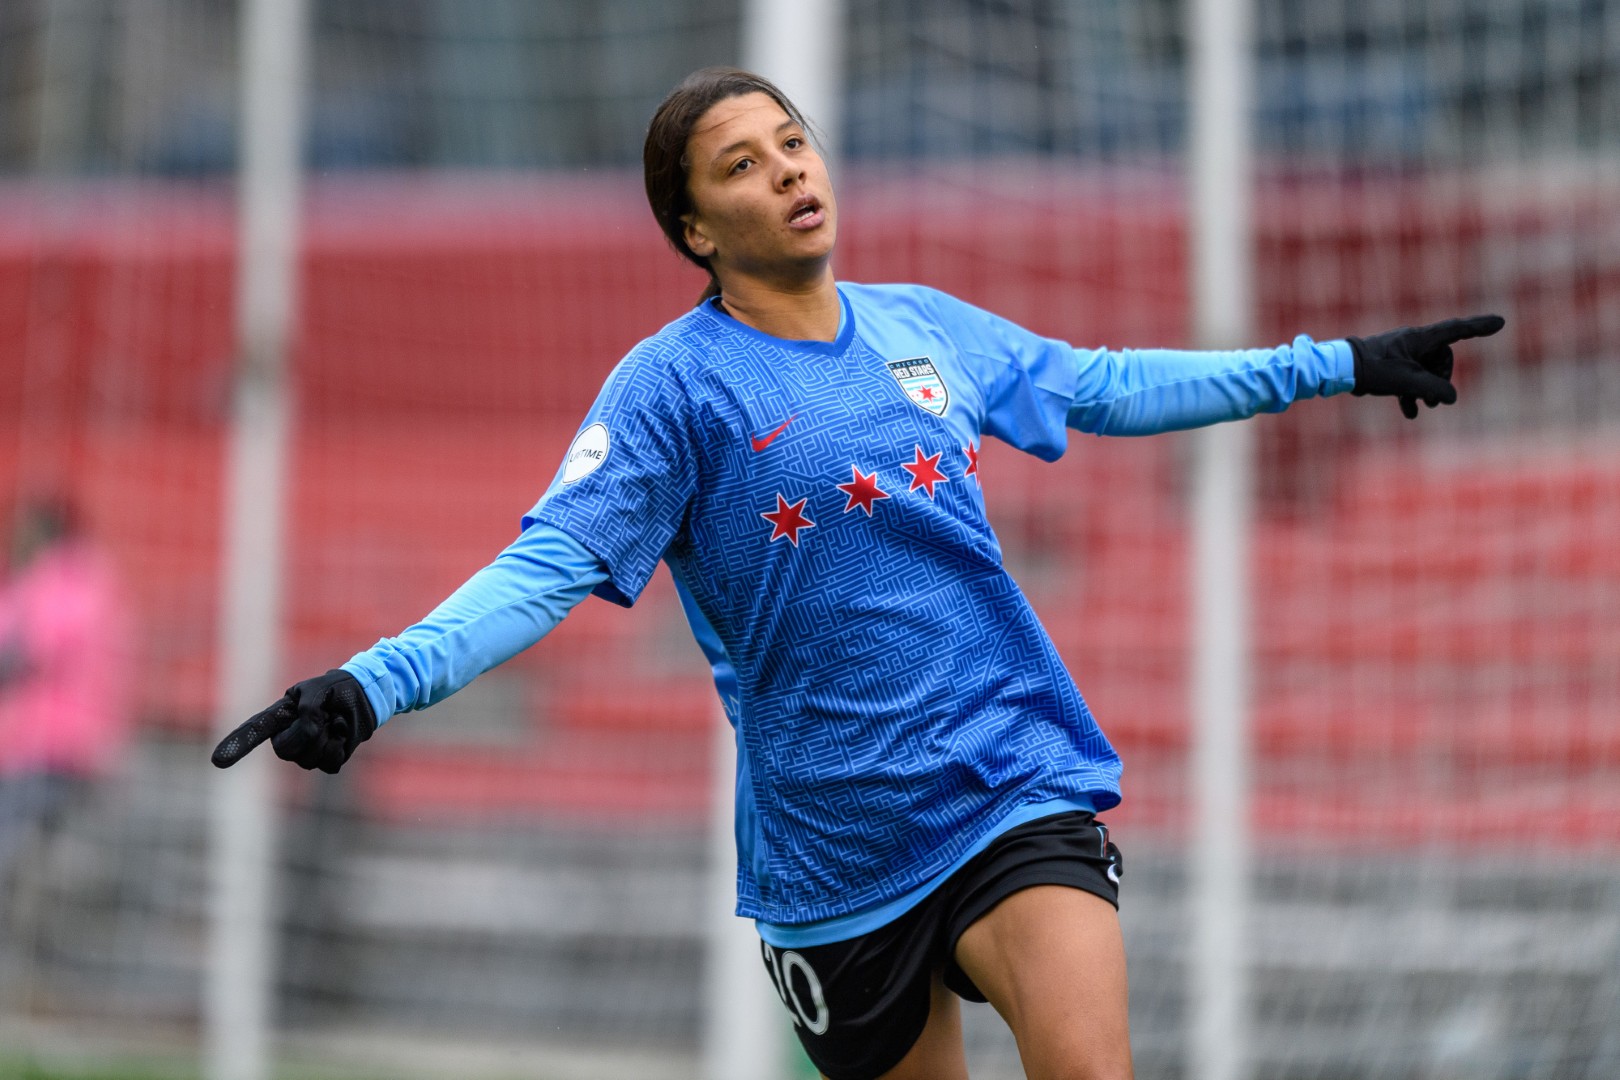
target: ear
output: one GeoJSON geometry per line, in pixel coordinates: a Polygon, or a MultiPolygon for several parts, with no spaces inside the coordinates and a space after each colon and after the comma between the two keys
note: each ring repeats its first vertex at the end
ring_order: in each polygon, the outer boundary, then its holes
{"type": "Polygon", "coordinates": [[[689,214],[682,217],[684,228],[683,237],[687,246],[693,253],[701,258],[711,258],[715,253],[716,249],[714,244],[706,235],[701,226],[696,220],[696,215],[689,214]]]}

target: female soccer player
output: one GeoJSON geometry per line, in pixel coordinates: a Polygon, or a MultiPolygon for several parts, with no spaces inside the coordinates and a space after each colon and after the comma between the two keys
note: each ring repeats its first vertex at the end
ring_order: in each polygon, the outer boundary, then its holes
{"type": "Polygon", "coordinates": [[[923,286],[835,283],[830,266],[838,226],[835,193],[798,110],[766,79],[734,69],[705,69],[682,81],[654,114],[643,152],[647,193],[658,222],[675,249],[710,273],[710,288],[695,308],[634,348],[613,372],[518,540],[423,621],[322,676],[301,682],[219,744],[213,761],[226,767],[268,737],[278,756],[332,773],[393,713],[429,706],[539,639],[591,592],[628,607],[662,560],[668,564],[737,736],[738,914],[756,919],[765,964],[811,1058],[828,1080],[965,1078],[957,997],[991,1002],[1013,1029],[1028,1077],[1129,1077],[1125,959],[1116,912],[1121,857],[1095,814],[1118,804],[1120,764],[1001,558],[978,485],[978,454],[986,433],[1050,461],[1064,453],[1067,430],[1133,436],[1235,419],[1346,391],[1400,396],[1405,412],[1453,401],[1450,343],[1500,329],[1495,316],[1318,345],[1305,336],[1277,349],[1231,352],[1075,350],[923,286]]]}

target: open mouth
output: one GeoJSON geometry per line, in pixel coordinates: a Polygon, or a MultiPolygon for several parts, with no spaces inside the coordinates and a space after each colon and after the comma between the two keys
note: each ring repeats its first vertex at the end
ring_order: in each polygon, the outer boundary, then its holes
{"type": "Polygon", "coordinates": [[[814,196],[806,195],[797,199],[787,221],[790,225],[799,228],[808,228],[820,224],[824,217],[823,211],[820,203],[814,196]]]}

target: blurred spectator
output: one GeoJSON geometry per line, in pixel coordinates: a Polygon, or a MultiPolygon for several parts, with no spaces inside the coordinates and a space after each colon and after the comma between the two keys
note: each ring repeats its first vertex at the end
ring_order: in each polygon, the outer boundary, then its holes
{"type": "Polygon", "coordinates": [[[0,876],[7,874],[22,848],[37,830],[46,830],[99,779],[117,768],[129,741],[130,700],[128,690],[129,621],[120,589],[108,560],[85,535],[76,509],[63,498],[25,502],[18,511],[5,581],[0,584],[0,876]]]}

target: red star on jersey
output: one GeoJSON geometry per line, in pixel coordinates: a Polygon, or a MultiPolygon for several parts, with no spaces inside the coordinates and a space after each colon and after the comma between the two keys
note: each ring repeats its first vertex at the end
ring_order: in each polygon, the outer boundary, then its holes
{"type": "Polygon", "coordinates": [[[777,497],[777,509],[772,512],[764,512],[760,515],[774,525],[770,540],[771,542],[786,536],[796,548],[798,544],[798,532],[802,529],[812,527],[816,524],[803,515],[802,511],[808,499],[801,499],[790,506],[779,492],[777,497]]]}
{"type": "Polygon", "coordinates": [[[970,464],[964,469],[964,477],[971,475],[976,476],[976,482],[982,483],[982,479],[978,477],[979,469],[979,449],[976,444],[970,442],[964,449],[970,464]]]}
{"type": "Polygon", "coordinates": [[[915,446],[915,463],[903,463],[902,467],[912,474],[912,479],[909,489],[913,491],[919,488],[925,488],[930,499],[934,499],[934,484],[947,481],[944,475],[937,467],[943,452],[924,458],[920,446],[915,446]]]}
{"type": "Polygon", "coordinates": [[[843,512],[847,513],[857,507],[865,511],[869,518],[872,514],[872,505],[877,500],[890,498],[889,494],[881,489],[876,482],[876,473],[867,476],[852,464],[853,480],[849,483],[835,486],[848,495],[848,501],[843,512]]]}

